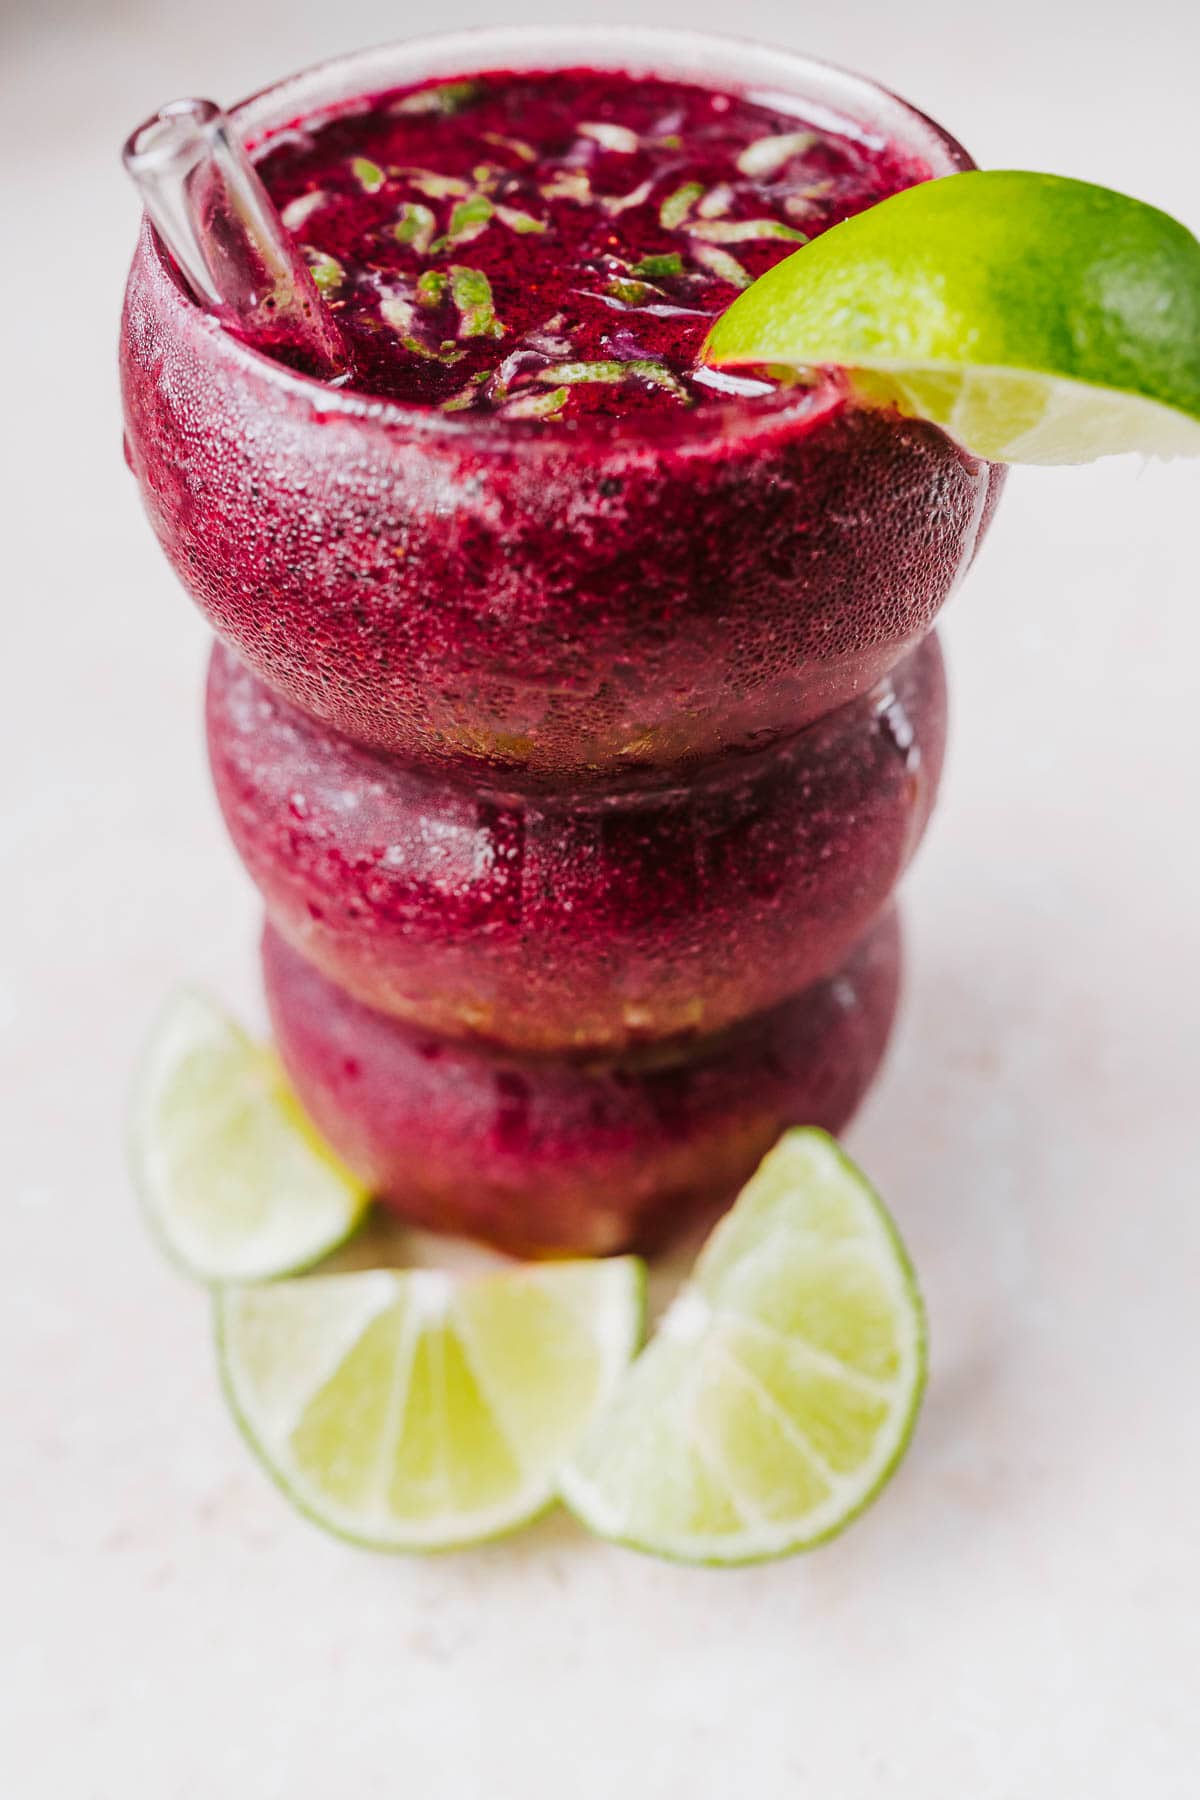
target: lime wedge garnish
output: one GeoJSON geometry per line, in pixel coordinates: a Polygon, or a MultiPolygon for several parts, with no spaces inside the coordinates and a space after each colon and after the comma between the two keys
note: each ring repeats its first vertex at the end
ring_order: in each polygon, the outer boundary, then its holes
{"type": "Polygon", "coordinates": [[[209,1282],[266,1279],[307,1267],[327,1254],[354,1230],[367,1204],[364,1190],[317,1137],[290,1091],[274,1053],[255,1044],[207,998],[185,991],[173,1000],[161,1018],[144,1055],[134,1097],[131,1147],[135,1176],[150,1223],[173,1260],[197,1278],[209,1282]]]}
{"type": "Polygon", "coordinates": [[[596,1410],[608,1397],[638,1345],[643,1311],[643,1270],[636,1258],[598,1262],[545,1264],[469,1279],[434,1270],[379,1270],[219,1291],[215,1300],[219,1352],[227,1394],[250,1445],[291,1500],[318,1524],[369,1548],[431,1551],[474,1543],[511,1530],[540,1512],[555,1497],[557,1472],[596,1410]]]}
{"type": "Polygon", "coordinates": [[[826,1134],[806,1128],[785,1134],[711,1237],[656,1334],[589,1432],[561,1478],[567,1504],[591,1531],[648,1552],[690,1562],[741,1563],[811,1546],[837,1532],[869,1503],[897,1465],[912,1431],[925,1380],[925,1320],[911,1265],[894,1226],[867,1181],[826,1134]]]}
{"type": "Polygon", "coordinates": [[[1095,185],[1037,173],[988,171],[957,174],[907,189],[826,232],[755,281],[715,323],[702,354],[707,363],[837,367],[855,372],[862,395],[941,425],[970,451],[996,461],[1035,463],[1081,462],[1127,450],[1160,455],[1200,454],[1200,243],[1183,225],[1153,207],[1095,185]]]}

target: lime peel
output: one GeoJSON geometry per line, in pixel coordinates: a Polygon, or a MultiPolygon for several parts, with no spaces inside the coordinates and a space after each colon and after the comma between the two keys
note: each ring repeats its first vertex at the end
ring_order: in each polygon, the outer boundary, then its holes
{"type": "Polygon", "coordinates": [[[994,460],[1039,463],[1077,462],[1131,450],[1161,456],[1200,454],[1200,243],[1183,225],[1151,206],[1092,184],[1020,171],[973,171],[919,184],[832,228],[754,282],[717,320],[701,353],[706,362],[842,368],[862,395],[943,426],[972,453],[994,460]]]}

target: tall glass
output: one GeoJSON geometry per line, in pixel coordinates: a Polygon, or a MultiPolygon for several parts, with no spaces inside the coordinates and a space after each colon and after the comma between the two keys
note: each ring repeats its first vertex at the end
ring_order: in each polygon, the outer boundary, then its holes
{"type": "MultiPolygon", "coordinates": [[[[268,983],[280,1046],[318,1123],[410,1215],[531,1249],[612,1249],[663,1230],[684,1206],[736,1184],[782,1125],[801,1115],[838,1128],[861,1095],[883,1048],[895,995],[895,930],[879,923],[934,802],[945,712],[933,618],[971,562],[999,491],[1001,472],[967,455],[935,427],[856,407],[833,378],[756,402],[560,424],[431,410],[328,387],[273,362],[221,330],[183,291],[151,230],[144,228],[130,277],[121,349],[128,454],[160,543],[225,646],[210,677],[210,743],[222,807],[280,936],[267,947],[268,983]],[[853,1055],[829,1022],[830,993],[864,1014],[853,1055]],[[375,1062],[352,1092],[334,1068],[356,1037],[375,1062]],[[893,964],[867,1006],[846,969],[882,963],[893,964]],[[745,1093],[745,1071],[770,1041],[778,1076],[745,1093]]],[[[465,33],[354,55],[266,89],[232,114],[252,151],[296,121],[403,84],[494,69],[630,68],[731,88],[912,152],[937,176],[970,166],[963,150],[920,114],[870,83],[789,54],[686,33],[575,29],[465,33]]]]}

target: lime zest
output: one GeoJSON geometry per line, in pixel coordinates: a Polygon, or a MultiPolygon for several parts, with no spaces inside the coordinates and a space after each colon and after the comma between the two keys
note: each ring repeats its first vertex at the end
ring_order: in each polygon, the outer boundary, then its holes
{"type": "Polygon", "coordinates": [[[617,383],[625,379],[629,366],[624,362],[609,360],[605,361],[572,361],[550,365],[539,371],[536,378],[543,383],[573,385],[592,382],[617,383]]]}
{"type": "Polygon", "coordinates": [[[410,186],[431,199],[465,198],[472,193],[471,184],[459,177],[447,176],[434,171],[418,168],[409,168],[400,171],[410,186]]]}
{"type": "Polygon", "coordinates": [[[453,340],[444,340],[436,349],[413,334],[402,334],[401,339],[402,346],[411,354],[423,360],[434,361],[450,366],[462,360],[466,354],[465,349],[455,346],[453,340]]]}
{"type": "Polygon", "coordinates": [[[502,409],[505,417],[514,418],[535,418],[552,419],[558,417],[569,398],[569,387],[561,386],[547,392],[529,390],[519,394],[506,402],[502,409]]]}
{"type": "Polygon", "coordinates": [[[495,316],[493,294],[489,279],[483,271],[462,265],[452,265],[450,271],[451,295],[460,315],[459,338],[498,337],[504,335],[505,327],[495,316]]]}
{"type": "Polygon", "coordinates": [[[551,201],[561,199],[584,205],[591,205],[593,197],[590,180],[585,171],[564,168],[555,171],[551,179],[540,186],[539,191],[544,198],[551,201]]]}
{"type": "Polygon", "coordinates": [[[405,295],[394,293],[383,296],[380,301],[380,315],[383,321],[398,335],[402,337],[411,331],[415,318],[415,312],[413,304],[405,295]]]}
{"type": "Polygon", "coordinates": [[[553,364],[538,371],[536,379],[541,382],[571,386],[593,382],[615,384],[631,378],[639,378],[672,394],[686,404],[690,404],[690,397],[685,387],[665,365],[649,358],[637,358],[626,361],[578,361],[553,364]]]}
{"type": "Polygon", "coordinates": [[[663,254],[648,255],[632,266],[633,276],[647,278],[652,281],[665,277],[683,274],[683,258],[677,251],[663,254]]]}
{"type": "Polygon", "coordinates": [[[328,201],[329,197],[327,192],[318,189],[299,196],[287,204],[282,210],[280,216],[283,223],[290,232],[296,232],[312,214],[328,201]]]}
{"type": "Polygon", "coordinates": [[[419,202],[403,202],[399,216],[393,228],[393,234],[399,243],[410,245],[419,256],[428,254],[436,227],[435,215],[430,208],[419,202]]]}
{"type": "Polygon", "coordinates": [[[639,148],[638,134],[627,127],[607,122],[584,122],[578,128],[578,135],[595,142],[604,150],[621,154],[634,154],[639,148]]]}
{"type": "Polygon", "coordinates": [[[450,277],[446,271],[429,269],[423,272],[416,283],[417,305],[429,308],[436,307],[444,298],[450,286],[450,277]]]}
{"type": "Polygon", "coordinates": [[[389,110],[399,114],[418,115],[436,113],[449,116],[462,111],[472,104],[482,90],[482,84],[475,80],[456,80],[421,89],[396,101],[389,110]]]}
{"type": "Polygon", "coordinates": [[[703,183],[692,181],[678,187],[662,201],[659,210],[659,220],[663,229],[675,229],[683,225],[695,204],[705,192],[703,183]]]}
{"type": "Polygon", "coordinates": [[[485,132],[481,134],[483,140],[494,146],[508,151],[527,164],[534,164],[538,159],[536,150],[524,140],[494,132],[485,132]]]}
{"type": "Polygon", "coordinates": [[[748,288],[751,284],[752,278],[741,262],[729,253],[712,244],[698,243],[692,246],[691,255],[696,263],[718,278],[741,290],[748,288]]]}
{"type": "Polygon", "coordinates": [[[345,269],[339,260],[330,254],[307,245],[300,245],[317,289],[324,297],[333,297],[345,282],[345,269]]]}
{"type": "Polygon", "coordinates": [[[482,192],[474,192],[456,203],[452,210],[447,232],[434,240],[430,253],[437,255],[449,249],[460,247],[478,238],[487,228],[495,213],[495,208],[490,198],[482,192]]]}
{"type": "Polygon", "coordinates": [[[664,291],[644,281],[621,277],[611,281],[606,285],[605,292],[606,297],[619,301],[622,305],[636,307],[644,304],[656,296],[665,297],[664,291]]]}
{"type": "Polygon", "coordinates": [[[795,132],[769,135],[758,139],[746,146],[736,159],[736,166],[741,174],[757,179],[765,179],[775,174],[794,158],[807,153],[816,142],[815,134],[807,129],[795,132]]]}
{"type": "Polygon", "coordinates": [[[599,205],[611,216],[616,217],[625,211],[646,203],[653,189],[654,181],[653,177],[648,177],[625,195],[601,195],[597,197],[599,205]]]}
{"type": "Polygon", "coordinates": [[[623,365],[628,373],[672,395],[687,405],[691,405],[691,397],[685,387],[667,366],[653,359],[637,358],[623,365]]]}
{"type": "Polygon", "coordinates": [[[701,219],[711,219],[724,216],[733,202],[734,192],[732,185],[728,183],[719,183],[711,189],[707,191],[697,204],[695,210],[696,216],[701,219]]]}
{"type": "Polygon", "coordinates": [[[807,241],[807,234],[796,227],[775,219],[762,218],[753,220],[699,219],[689,222],[687,229],[690,236],[712,244],[726,244],[773,240],[784,240],[800,244],[807,241]]]}
{"type": "Polygon", "coordinates": [[[350,161],[351,172],[355,179],[366,193],[375,194],[383,188],[387,179],[384,171],[377,163],[363,156],[356,156],[350,161]]]}
{"type": "Polygon", "coordinates": [[[496,204],[495,213],[502,223],[519,235],[543,234],[548,228],[547,222],[523,210],[509,206],[496,204]]]}

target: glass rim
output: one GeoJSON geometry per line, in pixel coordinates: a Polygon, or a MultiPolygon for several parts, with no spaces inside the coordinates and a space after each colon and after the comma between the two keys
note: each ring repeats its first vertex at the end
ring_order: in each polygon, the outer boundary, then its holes
{"type": "MultiPolygon", "coordinates": [[[[924,158],[935,178],[975,167],[964,146],[930,117],[880,83],[829,62],[748,38],[681,28],[590,25],[527,25],[503,27],[484,26],[414,36],[329,58],[267,84],[227,110],[253,156],[296,121],[335,114],[359,96],[429,80],[462,78],[500,67],[529,72],[584,66],[641,74],[662,74],[737,93],[864,141],[890,141],[924,158]]],[[[682,413],[603,415],[560,423],[549,433],[540,421],[508,418],[498,413],[445,413],[439,409],[331,385],[279,362],[217,326],[213,334],[223,358],[319,414],[456,441],[561,444],[583,436],[647,444],[727,435],[731,426],[773,428],[802,414],[812,404],[813,390],[800,387],[790,403],[773,396],[766,406],[737,396],[682,413]]],[[[202,318],[210,316],[175,279],[162,244],[147,219],[142,234],[158,271],[168,280],[172,303],[202,318]]]]}

